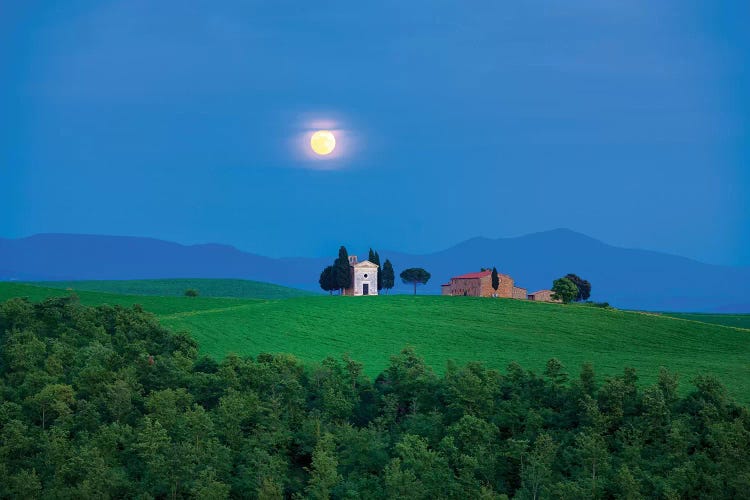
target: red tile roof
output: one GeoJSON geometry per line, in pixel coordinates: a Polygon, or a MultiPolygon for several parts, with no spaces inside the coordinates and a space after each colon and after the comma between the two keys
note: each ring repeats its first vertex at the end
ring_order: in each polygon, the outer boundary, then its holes
{"type": "Polygon", "coordinates": [[[475,272],[453,277],[452,279],[478,279],[486,276],[491,275],[492,271],[487,271],[475,272]]]}

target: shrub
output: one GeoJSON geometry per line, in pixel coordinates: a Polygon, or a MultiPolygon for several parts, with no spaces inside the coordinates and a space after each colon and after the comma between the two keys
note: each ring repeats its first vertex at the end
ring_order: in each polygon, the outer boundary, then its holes
{"type": "Polygon", "coordinates": [[[592,307],[602,308],[609,309],[613,309],[613,307],[607,302],[601,302],[587,301],[582,304],[592,307]]]}

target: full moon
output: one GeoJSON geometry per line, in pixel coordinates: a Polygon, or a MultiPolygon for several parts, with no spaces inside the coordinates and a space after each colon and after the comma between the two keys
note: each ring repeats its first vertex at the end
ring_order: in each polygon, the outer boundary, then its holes
{"type": "Polygon", "coordinates": [[[336,148],[336,139],[332,132],[325,130],[319,130],[313,134],[310,140],[310,145],[313,151],[317,154],[323,156],[330,154],[336,148]]]}

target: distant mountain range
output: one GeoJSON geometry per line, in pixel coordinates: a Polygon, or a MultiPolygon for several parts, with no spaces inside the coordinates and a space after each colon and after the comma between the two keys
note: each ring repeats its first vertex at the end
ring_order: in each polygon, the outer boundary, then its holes
{"type": "MultiPolygon", "coordinates": [[[[493,266],[514,278],[517,285],[532,291],[550,287],[552,280],[572,271],[592,282],[592,300],[607,301],[618,307],[648,310],[717,312],[750,312],[750,268],[711,265],[664,253],[615,247],[565,228],[513,238],[474,238],[442,251],[424,255],[412,255],[380,250],[381,259],[390,258],[398,274],[405,267],[423,267],[433,274],[430,283],[421,289],[421,293],[440,293],[440,285],[452,276],[493,266]]],[[[216,244],[184,245],[150,238],[63,234],[42,234],[20,239],[0,239],[0,279],[25,281],[170,278],[242,278],[268,282],[310,290],[318,290],[319,272],[335,258],[334,252],[329,258],[271,258],[241,251],[231,246],[216,244]]],[[[407,292],[409,288],[399,283],[394,292],[407,292]]],[[[363,250],[350,248],[350,254],[363,250]]]]}

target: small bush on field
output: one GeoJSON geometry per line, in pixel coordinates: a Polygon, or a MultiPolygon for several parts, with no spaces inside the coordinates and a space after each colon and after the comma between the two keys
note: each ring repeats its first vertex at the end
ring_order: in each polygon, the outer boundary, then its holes
{"type": "Polygon", "coordinates": [[[607,302],[599,302],[587,301],[583,303],[583,304],[587,306],[600,308],[609,309],[615,309],[607,302]]]}

